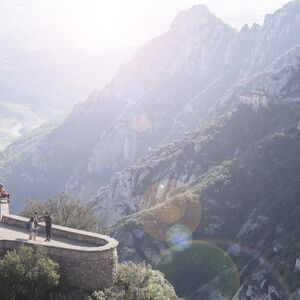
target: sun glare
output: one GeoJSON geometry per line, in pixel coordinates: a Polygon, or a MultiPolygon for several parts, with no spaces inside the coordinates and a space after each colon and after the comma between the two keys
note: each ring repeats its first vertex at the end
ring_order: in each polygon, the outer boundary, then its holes
{"type": "Polygon", "coordinates": [[[127,33],[131,23],[128,17],[129,0],[125,5],[124,1],[115,0],[105,1],[90,0],[84,3],[81,1],[77,1],[75,6],[73,1],[69,8],[69,29],[78,33],[78,37],[80,44],[87,45],[92,48],[98,46],[94,44],[101,42],[101,48],[105,48],[106,45],[115,46],[122,45],[122,43],[126,44],[128,38],[127,33]]]}
{"type": "Polygon", "coordinates": [[[167,31],[172,21],[179,11],[188,9],[193,5],[201,3],[207,5],[211,11],[221,18],[230,25],[238,29],[246,23],[252,24],[254,22],[262,23],[264,15],[288,0],[272,0],[278,2],[277,5],[266,5],[270,0],[263,1],[260,5],[257,4],[258,0],[254,0],[246,5],[242,4],[240,0],[229,0],[225,3],[220,0],[119,0],[46,0],[51,2],[48,3],[49,10],[44,13],[46,19],[51,22],[46,22],[46,28],[54,28],[54,35],[61,36],[61,40],[59,42],[63,45],[70,45],[87,49],[105,49],[119,47],[124,47],[140,46],[144,44],[152,38],[161,34],[167,31]],[[258,5],[261,9],[257,9],[258,5]],[[250,18],[248,16],[251,11],[250,18]]]}

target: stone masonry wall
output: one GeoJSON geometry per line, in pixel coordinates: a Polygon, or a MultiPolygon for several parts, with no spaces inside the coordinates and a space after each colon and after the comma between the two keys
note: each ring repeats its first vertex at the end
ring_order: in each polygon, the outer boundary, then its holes
{"type": "MultiPolygon", "coordinates": [[[[53,225],[53,235],[56,237],[62,237],[68,239],[88,243],[92,246],[86,247],[72,247],[71,244],[68,248],[56,247],[49,244],[45,246],[48,255],[60,265],[60,272],[63,279],[71,286],[77,287],[88,290],[94,290],[106,288],[112,286],[116,279],[117,252],[116,249],[119,242],[107,236],[73,229],[61,226],[53,225]]],[[[28,219],[17,216],[9,215],[11,216],[3,216],[2,223],[17,227],[26,228],[28,219]]],[[[0,239],[0,255],[9,249],[18,249],[22,244],[30,246],[32,245],[18,240],[8,241],[0,239]]]]}

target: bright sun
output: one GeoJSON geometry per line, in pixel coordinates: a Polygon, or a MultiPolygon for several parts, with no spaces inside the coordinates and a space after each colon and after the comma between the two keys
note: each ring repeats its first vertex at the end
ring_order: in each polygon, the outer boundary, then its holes
{"type": "MultiPolygon", "coordinates": [[[[245,23],[262,22],[265,14],[279,7],[289,0],[251,0],[246,6],[245,1],[237,0],[137,0],[45,0],[51,2],[51,6],[54,7],[54,12],[51,26],[58,27],[58,35],[61,34],[62,38],[62,44],[76,45],[79,47],[89,49],[100,49],[127,46],[137,46],[142,45],[152,38],[165,32],[169,27],[172,21],[179,11],[187,9],[193,5],[201,3],[207,5],[213,13],[220,17],[229,24],[237,28],[241,28],[245,23]]],[[[35,1],[44,2],[39,0],[32,0],[35,1]]]]}
{"type": "Polygon", "coordinates": [[[133,18],[130,20],[129,14],[131,9],[130,4],[131,1],[117,0],[111,0],[107,1],[101,0],[88,0],[82,6],[82,1],[76,1],[72,0],[69,13],[69,29],[74,31],[79,34],[77,37],[80,44],[88,45],[93,48],[95,44],[101,42],[103,48],[107,45],[122,45],[122,41],[125,45],[127,41],[126,33],[133,24],[133,18]]]}

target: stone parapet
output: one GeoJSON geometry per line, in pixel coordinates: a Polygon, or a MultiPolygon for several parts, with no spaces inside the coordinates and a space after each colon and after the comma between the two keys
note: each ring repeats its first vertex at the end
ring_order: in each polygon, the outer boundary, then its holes
{"type": "MultiPolygon", "coordinates": [[[[73,241],[69,244],[61,245],[57,245],[50,243],[43,243],[48,255],[60,265],[60,272],[63,279],[71,286],[88,290],[96,290],[111,287],[116,279],[117,251],[118,242],[110,237],[103,235],[69,228],[61,226],[53,225],[52,232],[55,239],[61,239],[73,241]]],[[[3,224],[14,227],[18,230],[25,230],[28,219],[18,216],[10,215],[8,216],[4,215],[2,219],[3,224]]],[[[33,244],[15,239],[1,239],[0,235],[0,254],[9,249],[18,249],[22,244],[30,246],[33,244]]],[[[41,230],[44,230],[44,225],[41,225],[41,230]]]]}

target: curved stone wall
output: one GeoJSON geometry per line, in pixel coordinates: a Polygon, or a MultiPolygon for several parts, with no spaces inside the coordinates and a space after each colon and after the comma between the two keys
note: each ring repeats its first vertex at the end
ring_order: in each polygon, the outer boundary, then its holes
{"type": "MultiPolygon", "coordinates": [[[[112,286],[116,279],[117,251],[118,242],[116,240],[104,235],[82,231],[61,226],[53,225],[52,232],[55,239],[61,239],[65,241],[70,241],[70,244],[58,245],[54,245],[51,243],[42,243],[46,249],[49,256],[60,265],[60,272],[63,279],[71,286],[89,290],[94,290],[106,288],[112,286]]],[[[22,217],[11,215],[7,216],[3,215],[2,223],[18,230],[26,230],[26,226],[28,219],[22,217]]],[[[0,253],[10,249],[18,249],[22,244],[31,246],[33,243],[8,238],[2,239],[0,235],[0,253]]],[[[41,230],[44,231],[44,225],[41,225],[41,230]]]]}

